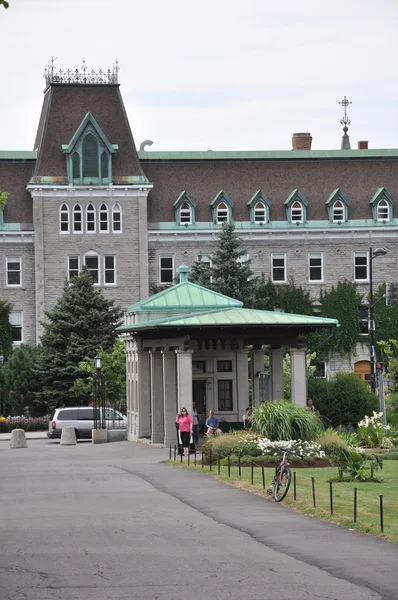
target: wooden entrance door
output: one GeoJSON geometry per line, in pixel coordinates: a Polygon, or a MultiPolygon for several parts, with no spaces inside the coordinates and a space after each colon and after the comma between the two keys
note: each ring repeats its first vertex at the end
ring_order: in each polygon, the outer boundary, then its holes
{"type": "Polygon", "coordinates": [[[363,361],[359,361],[354,364],[354,372],[360,376],[362,380],[363,380],[368,382],[370,378],[370,361],[365,360],[363,361]]]}

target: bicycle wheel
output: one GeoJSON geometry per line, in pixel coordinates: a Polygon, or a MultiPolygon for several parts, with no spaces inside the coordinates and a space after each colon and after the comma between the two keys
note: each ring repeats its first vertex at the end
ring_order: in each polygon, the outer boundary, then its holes
{"type": "Polygon", "coordinates": [[[283,467],[279,473],[274,487],[274,499],[277,503],[283,500],[288,492],[290,486],[291,480],[291,471],[289,467],[283,467]]]}

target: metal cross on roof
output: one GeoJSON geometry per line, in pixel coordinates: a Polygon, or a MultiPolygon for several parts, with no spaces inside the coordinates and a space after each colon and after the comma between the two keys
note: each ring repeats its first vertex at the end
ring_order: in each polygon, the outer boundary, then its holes
{"type": "Polygon", "coordinates": [[[342,130],[346,133],[348,130],[348,126],[351,122],[347,115],[346,109],[349,104],[353,104],[344,96],[343,100],[339,102],[344,108],[344,116],[342,120],[339,122],[344,126],[342,130]]]}

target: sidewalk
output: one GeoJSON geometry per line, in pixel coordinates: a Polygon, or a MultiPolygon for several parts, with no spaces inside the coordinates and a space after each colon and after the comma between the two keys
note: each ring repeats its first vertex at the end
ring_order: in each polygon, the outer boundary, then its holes
{"type": "MultiPolygon", "coordinates": [[[[27,440],[32,439],[46,439],[47,437],[47,431],[37,431],[33,432],[26,432],[26,438],[27,440]]],[[[11,433],[0,433],[0,441],[3,440],[10,440],[11,438],[11,433]]]]}

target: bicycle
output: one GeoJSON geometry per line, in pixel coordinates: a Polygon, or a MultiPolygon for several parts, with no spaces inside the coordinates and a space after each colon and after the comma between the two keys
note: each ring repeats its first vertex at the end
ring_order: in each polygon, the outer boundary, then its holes
{"type": "Polygon", "coordinates": [[[276,502],[280,502],[284,499],[288,492],[290,487],[292,474],[291,473],[290,464],[287,457],[289,455],[294,455],[298,456],[302,459],[305,458],[301,455],[296,453],[288,448],[280,448],[283,452],[283,457],[278,459],[278,463],[275,469],[274,479],[271,484],[271,488],[268,493],[273,496],[273,497],[276,502]]]}

